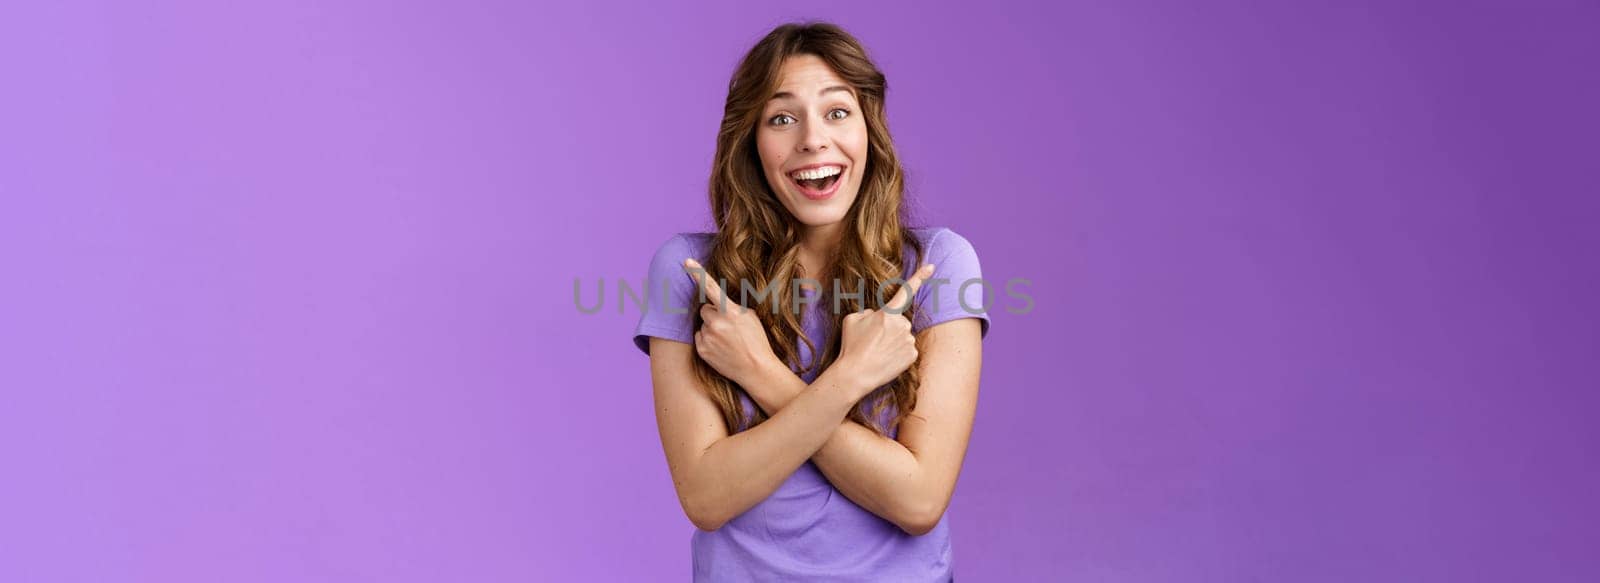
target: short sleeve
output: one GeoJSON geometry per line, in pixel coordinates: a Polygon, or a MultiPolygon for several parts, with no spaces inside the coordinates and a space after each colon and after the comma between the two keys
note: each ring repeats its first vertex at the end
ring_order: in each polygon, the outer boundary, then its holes
{"type": "Polygon", "coordinates": [[[991,325],[986,304],[995,301],[995,290],[983,279],[977,253],[969,241],[957,233],[948,229],[939,229],[929,239],[925,250],[926,262],[935,264],[934,275],[919,289],[916,298],[917,309],[913,322],[913,332],[953,320],[970,317],[980,319],[980,337],[985,337],[991,325]]]}
{"type": "Polygon", "coordinates": [[[645,298],[643,310],[634,332],[634,343],[644,354],[649,354],[649,337],[657,337],[687,343],[693,342],[693,320],[689,308],[695,305],[696,298],[693,283],[683,268],[683,260],[692,257],[703,261],[686,235],[678,234],[660,245],[651,260],[641,293],[645,298]]]}

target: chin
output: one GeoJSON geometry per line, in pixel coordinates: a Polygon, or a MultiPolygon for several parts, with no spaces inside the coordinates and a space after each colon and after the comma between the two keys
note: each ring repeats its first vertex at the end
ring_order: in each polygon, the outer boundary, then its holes
{"type": "Polygon", "coordinates": [[[848,210],[848,206],[838,205],[829,205],[823,208],[818,208],[814,206],[810,208],[791,209],[791,213],[797,221],[808,227],[820,227],[835,224],[844,220],[848,210]]]}
{"type": "Polygon", "coordinates": [[[821,227],[836,224],[844,220],[857,194],[853,192],[836,192],[834,196],[824,202],[810,199],[797,192],[785,192],[784,202],[787,209],[798,222],[808,227],[821,227]]]}

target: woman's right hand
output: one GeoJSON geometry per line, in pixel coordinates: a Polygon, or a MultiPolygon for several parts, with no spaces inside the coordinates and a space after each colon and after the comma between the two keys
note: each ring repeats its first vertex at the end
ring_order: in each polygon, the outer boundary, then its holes
{"type": "Polygon", "coordinates": [[[846,315],[841,326],[842,339],[841,353],[834,366],[840,367],[847,373],[851,386],[862,392],[855,397],[861,398],[895,379],[915,362],[918,354],[910,320],[905,313],[920,286],[933,272],[933,265],[927,264],[917,271],[885,305],[886,310],[868,309],[846,315]]]}

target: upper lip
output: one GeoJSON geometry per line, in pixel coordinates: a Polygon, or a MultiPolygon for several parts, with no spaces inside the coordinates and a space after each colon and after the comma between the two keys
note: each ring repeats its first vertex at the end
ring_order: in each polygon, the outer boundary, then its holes
{"type": "Polygon", "coordinates": [[[841,171],[847,164],[836,162],[822,162],[789,169],[786,173],[791,175],[796,172],[806,170],[828,166],[837,166],[841,168],[841,171]]]}

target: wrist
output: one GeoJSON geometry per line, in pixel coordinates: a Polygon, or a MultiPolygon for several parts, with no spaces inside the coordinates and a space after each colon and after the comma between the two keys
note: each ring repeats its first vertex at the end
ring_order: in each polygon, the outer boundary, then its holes
{"type": "Polygon", "coordinates": [[[794,399],[806,386],[793,371],[774,356],[752,364],[742,380],[729,379],[743,386],[756,405],[770,416],[776,413],[794,399]]]}
{"type": "Polygon", "coordinates": [[[730,378],[733,382],[746,386],[757,384],[769,384],[771,380],[775,379],[777,373],[788,370],[774,355],[769,357],[758,359],[744,368],[740,378],[730,378]]]}
{"type": "Polygon", "coordinates": [[[754,368],[756,377],[763,379],[785,378],[779,375],[791,376],[795,373],[775,355],[769,352],[766,356],[757,362],[754,368]]]}
{"type": "Polygon", "coordinates": [[[842,357],[819,376],[818,381],[826,381],[827,385],[836,388],[850,397],[852,404],[869,393],[876,387],[869,387],[862,381],[864,377],[859,372],[853,361],[842,357]]]}

